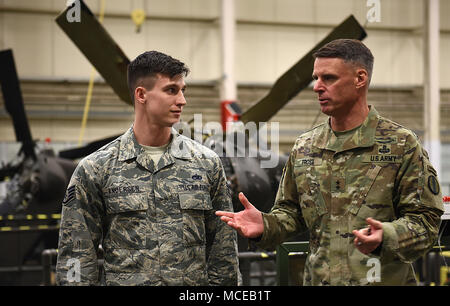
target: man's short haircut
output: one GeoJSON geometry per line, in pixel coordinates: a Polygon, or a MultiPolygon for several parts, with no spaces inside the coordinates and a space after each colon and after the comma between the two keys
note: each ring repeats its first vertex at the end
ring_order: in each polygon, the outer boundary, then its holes
{"type": "MultiPolygon", "coordinates": [[[[185,77],[189,74],[190,70],[184,63],[165,54],[157,51],[147,51],[138,56],[128,65],[127,74],[128,86],[132,101],[134,105],[134,92],[137,86],[143,86],[142,81],[145,78],[156,78],[157,74],[169,77],[171,79],[176,76],[180,75],[185,77]]],[[[151,90],[156,82],[152,81],[147,89],[151,90]]]]}
{"type": "Polygon", "coordinates": [[[371,52],[361,41],[354,39],[338,39],[330,42],[322,47],[313,54],[313,58],[339,58],[358,67],[362,67],[367,71],[368,75],[369,83],[370,83],[373,68],[374,58],[371,52]]]}

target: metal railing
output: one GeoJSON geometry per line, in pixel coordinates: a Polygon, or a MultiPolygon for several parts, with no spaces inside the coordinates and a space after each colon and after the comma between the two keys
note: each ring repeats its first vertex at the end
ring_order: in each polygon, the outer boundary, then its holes
{"type": "MultiPolygon", "coordinates": [[[[260,283],[256,285],[270,285],[270,280],[275,278],[275,285],[282,286],[288,286],[293,284],[291,277],[293,268],[289,261],[296,257],[306,257],[309,251],[309,242],[305,241],[300,241],[296,242],[286,242],[281,244],[277,247],[275,252],[239,252],[239,257],[240,267],[243,279],[243,286],[255,285],[255,281],[260,283]],[[274,262],[275,268],[266,269],[268,262],[274,262]],[[256,265],[260,265],[258,270],[253,267],[256,265]],[[261,265],[266,263],[266,266],[261,265]]],[[[450,250],[450,236],[443,236],[440,241],[440,245],[435,246],[422,258],[415,262],[416,271],[421,285],[441,284],[440,276],[442,268],[442,251],[450,250]]],[[[42,251],[42,285],[50,285],[54,284],[51,273],[55,267],[52,263],[54,258],[57,254],[57,249],[50,249],[42,251]]],[[[444,263],[450,260],[444,258],[444,263]]],[[[99,251],[103,252],[100,246],[99,251]]]]}
{"type": "Polygon", "coordinates": [[[264,286],[268,285],[275,284],[276,276],[275,267],[275,262],[276,252],[239,252],[238,256],[239,258],[239,265],[242,276],[242,282],[244,286],[249,286],[254,285],[257,281],[257,285],[264,286]],[[272,267],[266,268],[270,261],[273,263],[272,267]]]}
{"type": "MultiPolygon", "coordinates": [[[[414,266],[419,285],[427,286],[434,285],[442,285],[443,283],[442,275],[445,270],[449,278],[446,280],[450,282],[450,269],[448,266],[450,263],[450,256],[445,256],[444,252],[450,250],[449,238],[447,236],[446,239],[441,241],[441,246],[434,246],[426,255],[414,262],[414,266]]],[[[276,253],[277,285],[280,286],[287,286],[292,285],[292,281],[290,279],[291,272],[290,265],[290,258],[295,255],[306,256],[309,250],[309,242],[288,242],[280,244],[277,248],[276,253]]]]}
{"type": "Polygon", "coordinates": [[[52,273],[51,275],[52,269],[52,262],[54,257],[57,256],[57,250],[55,249],[47,249],[42,252],[41,256],[42,270],[43,274],[42,275],[42,285],[45,286],[49,286],[54,284],[54,282],[52,279],[52,273]]]}

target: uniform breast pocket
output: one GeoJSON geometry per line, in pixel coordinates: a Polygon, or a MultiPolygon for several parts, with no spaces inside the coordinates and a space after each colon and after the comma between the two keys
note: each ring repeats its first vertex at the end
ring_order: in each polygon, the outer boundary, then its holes
{"type": "MultiPolygon", "coordinates": [[[[391,191],[388,187],[390,184],[389,175],[379,177],[379,172],[387,166],[383,165],[371,164],[366,167],[369,168],[357,171],[349,171],[347,174],[347,179],[350,185],[352,185],[353,194],[351,203],[349,207],[349,212],[354,215],[357,215],[364,203],[364,211],[369,207],[375,207],[387,205],[390,201],[382,200],[386,197],[391,195],[391,191]]],[[[364,213],[361,217],[366,217],[364,213]]]]}
{"type": "Polygon", "coordinates": [[[308,228],[312,229],[316,223],[320,222],[320,218],[328,211],[321,186],[327,182],[321,178],[321,172],[318,168],[322,164],[315,161],[315,166],[306,166],[302,165],[294,167],[294,170],[298,194],[303,217],[308,228]]]}
{"type": "Polygon", "coordinates": [[[197,191],[198,192],[180,193],[179,195],[180,207],[182,211],[183,227],[183,238],[184,242],[187,246],[192,245],[201,245],[205,244],[206,238],[205,217],[205,213],[212,210],[212,205],[209,193],[197,191]]]}
{"type": "Polygon", "coordinates": [[[148,198],[146,193],[140,193],[124,196],[110,197],[105,199],[107,217],[110,223],[108,231],[104,241],[105,247],[111,247],[125,249],[140,249],[145,248],[146,235],[148,235],[148,231],[149,229],[147,221],[148,198]]]}

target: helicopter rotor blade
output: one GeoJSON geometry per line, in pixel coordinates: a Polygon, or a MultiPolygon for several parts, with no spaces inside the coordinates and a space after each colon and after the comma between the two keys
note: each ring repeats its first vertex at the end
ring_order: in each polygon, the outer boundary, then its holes
{"type": "Polygon", "coordinates": [[[35,158],[34,144],[29,126],[28,120],[26,115],[17,72],[14,60],[12,49],[10,49],[0,51],[0,80],[3,97],[6,110],[10,115],[12,119],[17,142],[22,142],[22,149],[25,155],[26,156],[35,158]]]}
{"type": "Polygon", "coordinates": [[[80,22],[70,22],[67,17],[67,12],[72,7],[68,7],[56,18],[56,22],[81,51],[103,78],[112,88],[122,101],[133,106],[129,92],[127,82],[127,67],[130,62],[128,58],[97,19],[84,2],[80,0],[80,22]]]}
{"type": "Polygon", "coordinates": [[[242,114],[240,119],[243,123],[252,122],[267,122],[294,97],[302,90],[308,86],[312,80],[312,76],[314,61],[312,54],[325,44],[336,39],[356,39],[360,40],[364,39],[367,35],[363,27],[358,22],[352,14],[339,25],[326,37],[321,41],[308,53],[304,56],[278,79],[273,86],[268,94],[242,114]]]}
{"type": "Polygon", "coordinates": [[[72,149],[64,150],[60,151],[58,155],[62,158],[71,159],[76,159],[84,157],[94,152],[105,145],[117,138],[121,136],[122,135],[117,135],[115,136],[114,136],[95,141],[91,142],[86,145],[85,146],[72,149]]]}
{"type": "MultiPolygon", "coordinates": [[[[66,17],[69,7],[58,16],[56,21],[60,26],[95,67],[107,82],[125,103],[132,105],[128,92],[126,76],[126,71],[129,60],[95,17],[83,1],[80,1],[81,9],[80,22],[69,22],[66,17]]],[[[314,60],[312,54],[325,44],[335,39],[346,38],[362,40],[368,35],[352,14],[339,25],[326,37],[278,79],[268,94],[242,114],[240,120],[244,123],[251,122],[267,122],[271,118],[294,97],[311,83],[314,60]]]]}

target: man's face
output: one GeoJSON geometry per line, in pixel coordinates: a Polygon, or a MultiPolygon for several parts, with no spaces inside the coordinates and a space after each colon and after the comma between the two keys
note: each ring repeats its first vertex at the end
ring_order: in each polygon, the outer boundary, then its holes
{"type": "Polygon", "coordinates": [[[152,89],[145,92],[145,96],[146,104],[145,109],[149,123],[155,125],[162,127],[170,127],[179,121],[180,119],[183,107],[186,103],[184,92],[186,87],[183,76],[176,76],[171,79],[167,76],[158,74],[155,81],[152,89]]]}
{"type": "Polygon", "coordinates": [[[334,117],[347,115],[352,107],[358,100],[359,92],[356,87],[358,81],[357,70],[350,64],[339,58],[316,58],[314,64],[313,79],[316,80],[313,89],[318,94],[318,98],[321,110],[324,114],[334,117]]]}

